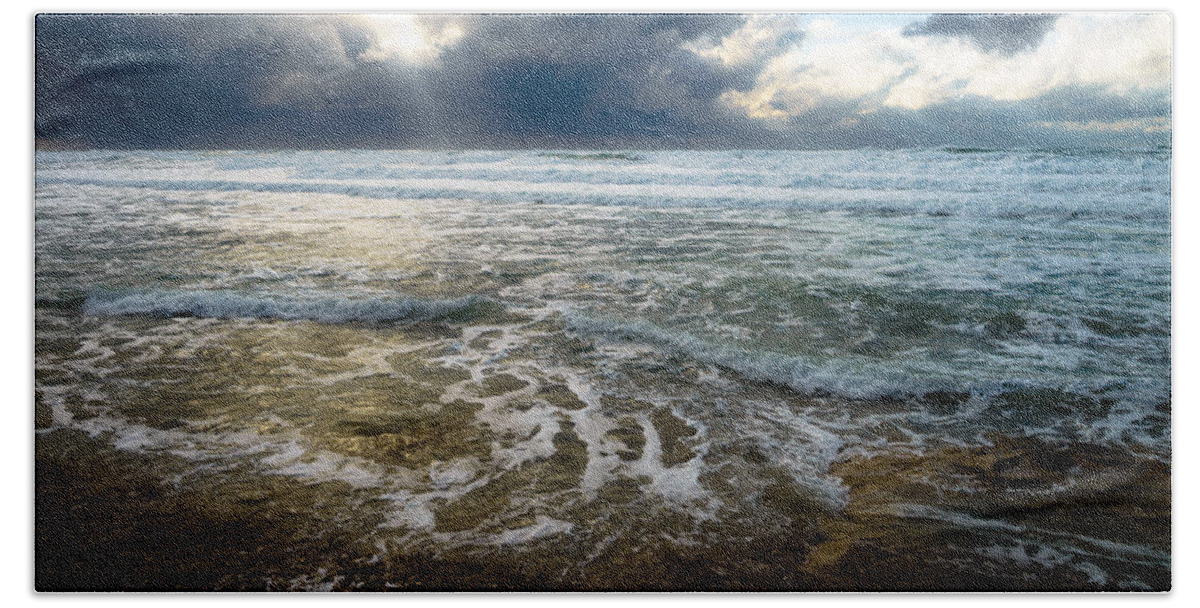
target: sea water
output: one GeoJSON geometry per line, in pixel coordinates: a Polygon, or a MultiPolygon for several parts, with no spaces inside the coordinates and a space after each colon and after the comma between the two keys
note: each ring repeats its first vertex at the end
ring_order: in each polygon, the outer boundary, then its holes
{"type": "MultiPolygon", "coordinates": [[[[1169,534],[1128,539],[1117,524],[1083,534],[1045,512],[1114,500],[1151,477],[1169,487],[1171,330],[1171,156],[1168,150],[1105,151],[924,149],[892,151],[508,151],[44,152],[37,153],[35,214],[37,421],[39,442],[74,432],[112,450],[144,458],[161,482],[188,496],[232,495],[261,483],[320,489],[315,499],[283,501],[317,528],[340,525],[370,550],[320,567],[294,566],[289,584],[312,588],[395,583],[395,568],[364,584],[343,563],[376,564],[418,553],[537,564],[530,579],[543,586],[607,588],[608,576],[641,568],[631,555],[695,553],[694,563],[710,563],[745,538],[785,534],[800,538],[792,551],[748,550],[760,563],[808,572],[790,586],[846,588],[846,561],[866,546],[897,570],[896,547],[917,541],[923,561],[1014,587],[1051,587],[1067,573],[1071,588],[1161,588],[1169,576],[1169,534]]],[[[724,587],[749,575],[726,563],[694,585],[724,587]]]]}

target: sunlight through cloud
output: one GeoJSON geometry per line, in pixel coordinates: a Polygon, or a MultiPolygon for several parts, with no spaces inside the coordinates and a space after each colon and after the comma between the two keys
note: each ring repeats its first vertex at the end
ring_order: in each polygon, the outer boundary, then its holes
{"type": "Polygon", "coordinates": [[[464,31],[460,25],[454,22],[446,22],[439,27],[425,22],[417,15],[405,14],[396,15],[366,15],[356,17],[374,37],[371,46],[358,57],[363,61],[378,62],[397,59],[407,62],[420,64],[432,61],[440,55],[444,49],[454,46],[464,36],[464,31]]]}

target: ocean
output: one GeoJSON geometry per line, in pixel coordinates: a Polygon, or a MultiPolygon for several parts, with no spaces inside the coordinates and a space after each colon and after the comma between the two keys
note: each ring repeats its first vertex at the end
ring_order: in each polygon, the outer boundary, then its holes
{"type": "Polygon", "coordinates": [[[1171,342],[1171,151],[939,149],[834,151],[37,151],[35,193],[35,394],[38,578],[63,588],[302,589],[1164,590],[1170,588],[1171,342]]]}

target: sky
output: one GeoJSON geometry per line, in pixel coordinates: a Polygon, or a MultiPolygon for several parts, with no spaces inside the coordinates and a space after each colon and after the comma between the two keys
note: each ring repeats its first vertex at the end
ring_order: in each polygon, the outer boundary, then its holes
{"type": "Polygon", "coordinates": [[[944,146],[992,148],[1096,147],[1147,148],[1172,144],[1172,19],[1167,13],[1068,13],[1050,14],[1006,13],[995,14],[837,13],[527,15],[480,14],[38,15],[35,36],[35,136],[41,148],[598,148],[683,149],[766,148],[827,149],[944,146]]]}

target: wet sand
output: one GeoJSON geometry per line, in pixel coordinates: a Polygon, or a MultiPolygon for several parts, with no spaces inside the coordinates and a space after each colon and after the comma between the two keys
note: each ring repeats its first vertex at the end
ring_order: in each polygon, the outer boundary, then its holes
{"type": "MultiPolygon", "coordinates": [[[[833,469],[850,486],[850,502],[841,512],[819,512],[794,488],[782,483],[761,498],[765,508],[795,514],[785,532],[731,539],[726,529],[709,544],[683,545],[655,539],[655,518],[633,523],[634,532],[593,556],[584,556],[565,539],[521,550],[480,554],[467,548],[447,548],[436,553],[391,552],[381,557],[372,532],[378,521],[359,517],[350,488],[331,488],[268,476],[254,487],[176,489],[149,472],[162,469],[162,462],[115,450],[76,431],[59,430],[37,436],[36,587],[42,591],[162,590],[226,591],[313,590],[492,590],[776,590],[809,591],[925,590],[964,591],[1026,590],[1083,591],[1170,588],[1170,569],[1154,559],[1170,553],[1170,469],[1161,463],[1093,445],[1050,446],[1033,440],[1000,438],[992,448],[947,449],[924,455],[847,459],[833,469]],[[1078,558],[1061,563],[1029,546],[1008,560],[979,560],[989,529],[1005,526],[1050,530],[1049,536],[1075,535],[1087,539],[1109,576],[1099,581],[1078,558]],[[1136,546],[1148,548],[1150,555],[1121,555],[1136,546]],[[338,494],[347,497],[341,505],[329,500],[338,494]]],[[[620,492],[612,491],[606,500],[621,502],[620,492]]]]}

